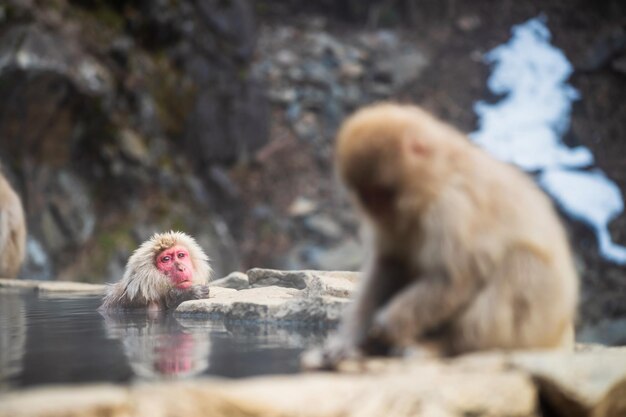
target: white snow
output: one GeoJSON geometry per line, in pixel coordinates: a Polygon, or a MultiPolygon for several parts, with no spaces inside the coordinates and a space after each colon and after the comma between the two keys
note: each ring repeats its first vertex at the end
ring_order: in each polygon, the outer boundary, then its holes
{"type": "Polygon", "coordinates": [[[483,101],[475,103],[475,110],[479,118],[479,129],[470,135],[475,142],[499,159],[513,163],[525,170],[539,172],[538,181],[556,200],[568,215],[590,225],[596,233],[600,251],[605,258],[617,263],[626,264],[626,248],[612,242],[607,227],[610,221],[624,210],[623,198],[618,187],[599,170],[586,171],[575,170],[592,166],[594,159],[590,150],[582,146],[570,148],[563,144],[561,138],[569,126],[572,101],[580,98],[579,94],[567,81],[573,69],[563,52],[550,44],[551,35],[546,25],[546,19],[542,16],[513,27],[511,41],[497,47],[485,55],[485,61],[494,67],[487,86],[493,93],[505,96],[493,105],[483,101]]]}

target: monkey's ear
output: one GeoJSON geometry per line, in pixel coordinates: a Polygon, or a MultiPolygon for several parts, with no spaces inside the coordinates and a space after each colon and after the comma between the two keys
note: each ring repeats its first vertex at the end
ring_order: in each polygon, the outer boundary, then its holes
{"type": "Polygon", "coordinates": [[[426,141],[418,137],[413,134],[406,134],[403,138],[403,146],[405,154],[421,158],[430,156],[432,149],[426,141]]]}

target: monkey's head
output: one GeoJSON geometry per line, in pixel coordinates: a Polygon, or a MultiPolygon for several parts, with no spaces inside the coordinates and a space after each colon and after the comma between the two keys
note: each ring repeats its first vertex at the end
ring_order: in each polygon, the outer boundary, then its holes
{"type": "Polygon", "coordinates": [[[168,288],[186,289],[195,284],[206,284],[212,272],[207,255],[191,236],[181,232],[170,231],[165,233],[156,233],[136,250],[129,259],[123,279],[127,283],[126,292],[130,299],[141,296],[148,300],[156,300],[166,292],[168,288]]]}
{"type": "Polygon", "coordinates": [[[415,212],[422,206],[433,199],[432,195],[441,189],[441,183],[449,178],[450,171],[454,166],[452,159],[461,154],[458,150],[459,146],[468,146],[459,142],[460,134],[416,106],[383,103],[366,107],[356,112],[344,122],[338,134],[336,152],[336,162],[340,178],[355,196],[358,203],[367,215],[378,223],[384,222],[388,227],[393,223],[400,228],[396,218],[408,218],[403,212],[415,212]]]}

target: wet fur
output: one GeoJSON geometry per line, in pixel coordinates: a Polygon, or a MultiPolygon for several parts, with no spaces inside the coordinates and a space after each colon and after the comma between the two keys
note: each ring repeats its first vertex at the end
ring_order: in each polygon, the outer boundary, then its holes
{"type": "Polygon", "coordinates": [[[129,258],[124,275],[120,281],[108,286],[101,309],[146,307],[155,303],[161,308],[172,308],[184,300],[198,298],[206,298],[208,294],[207,284],[211,277],[212,272],[208,257],[192,237],[184,233],[171,231],[166,233],[155,234],[141,245],[129,258]],[[162,251],[176,245],[182,245],[187,248],[194,268],[193,281],[194,285],[188,290],[179,290],[174,288],[167,277],[159,271],[155,265],[155,258],[162,251]]]}

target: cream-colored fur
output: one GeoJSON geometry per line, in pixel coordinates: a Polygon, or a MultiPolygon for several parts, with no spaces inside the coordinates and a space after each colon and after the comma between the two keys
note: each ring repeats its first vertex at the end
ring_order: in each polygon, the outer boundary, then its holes
{"type": "Polygon", "coordinates": [[[352,194],[366,222],[372,230],[372,258],[353,307],[341,326],[339,349],[328,354],[333,361],[382,343],[401,348],[420,342],[436,343],[443,354],[456,354],[476,350],[491,349],[542,348],[571,346],[578,295],[578,280],[565,232],[550,200],[528,176],[514,167],[496,160],[470,142],[464,135],[416,106],[385,103],[364,108],[349,118],[339,130],[336,152],[338,174],[352,194]]]}
{"type": "Polygon", "coordinates": [[[26,226],[22,204],[20,199],[4,176],[0,172],[0,278],[16,278],[26,254],[26,226]]]}
{"type": "Polygon", "coordinates": [[[164,233],[157,233],[138,247],[128,260],[124,275],[120,281],[109,286],[101,308],[153,306],[155,304],[160,305],[163,298],[172,287],[167,277],[162,274],[155,266],[155,258],[162,251],[177,245],[184,245],[189,252],[194,270],[193,279],[194,284],[206,284],[211,277],[212,271],[209,263],[209,259],[202,249],[192,237],[182,232],[171,231],[164,233]]]}

